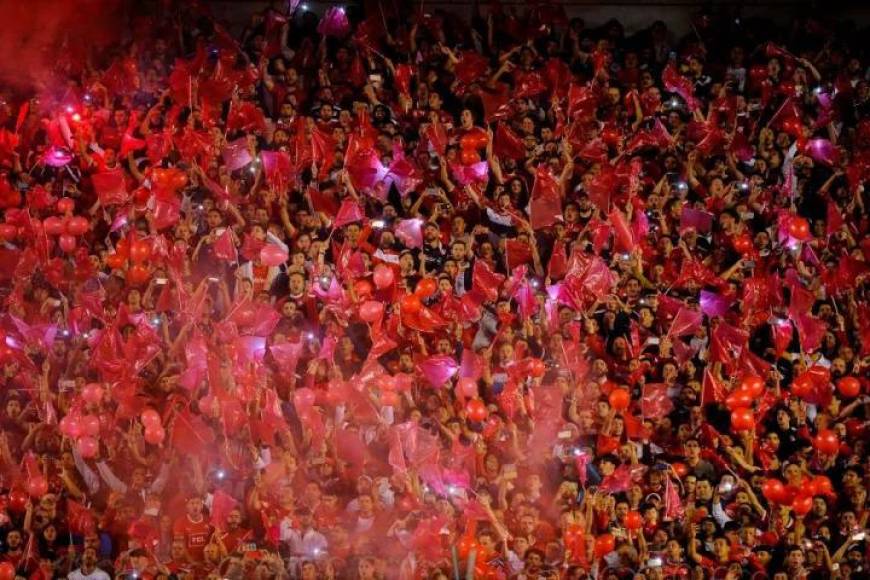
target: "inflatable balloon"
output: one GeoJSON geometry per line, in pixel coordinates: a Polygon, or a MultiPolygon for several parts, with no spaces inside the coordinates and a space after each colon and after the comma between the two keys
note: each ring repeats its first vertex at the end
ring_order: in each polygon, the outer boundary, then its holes
{"type": "Polygon", "coordinates": [[[59,235],[64,232],[64,226],[62,219],[56,216],[48,216],[43,222],[43,227],[46,234],[55,236],[59,235]]]}
{"type": "Polygon", "coordinates": [[[88,459],[96,457],[99,445],[96,439],[89,436],[80,438],[76,446],[80,455],[84,458],[88,459]]]}
{"type": "Polygon", "coordinates": [[[756,399],[764,393],[765,387],[765,381],[760,376],[751,375],[743,378],[740,388],[750,393],[753,399],[756,399]]]}
{"type": "Polygon", "coordinates": [[[422,298],[427,298],[433,295],[437,290],[437,283],[434,278],[427,277],[421,279],[417,284],[415,291],[416,295],[422,298]]]}
{"type": "Polygon", "coordinates": [[[140,416],[141,421],[143,425],[147,428],[153,426],[160,426],[162,421],[162,420],[159,414],[155,409],[148,408],[143,410],[140,416]]]}
{"type": "Polygon", "coordinates": [[[45,477],[41,475],[36,475],[29,478],[26,483],[27,493],[34,498],[40,498],[48,492],[48,483],[45,477]]]}
{"type": "Polygon", "coordinates": [[[473,379],[468,377],[464,377],[457,380],[456,390],[457,394],[467,398],[472,398],[476,397],[478,393],[478,389],[476,381],[473,379]]]}
{"type": "Polygon", "coordinates": [[[855,377],[847,376],[840,379],[837,383],[837,389],[841,395],[847,398],[853,398],[858,396],[861,391],[861,386],[860,381],[855,377]]]}
{"type": "Polygon", "coordinates": [[[67,234],[61,234],[59,237],[59,245],[61,249],[66,253],[70,253],[74,251],[76,247],[76,240],[74,236],[67,234]]]}
{"type": "Polygon", "coordinates": [[[466,413],[469,419],[478,422],[485,420],[488,413],[485,403],[479,399],[471,399],[466,404],[466,413]]]}
{"type": "Polygon", "coordinates": [[[375,285],[378,289],[383,289],[392,285],[394,280],[394,273],[391,267],[384,264],[380,264],[374,268],[373,278],[375,285]]]}
{"type": "Polygon", "coordinates": [[[611,392],[608,399],[611,407],[617,411],[623,411],[628,408],[631,398],[629,392],[624,389],[618,388],[611,392]]]}
{"type": "Polygon", "coordinates": [[[615,547],[615,539],[610,533],[606,533],[598,536],[595,540],[594,549],[594,553],[597,558],[601,558],[613,551],[615,547]]]}
{"type": "Polygon", "coordinates": [[[786,496],[786,490],[782,481],[774,478],[768,478],[762,485],[762,493],[769,502],[776,504],[782,504],[786,496]]]}
{"type": "Polygon", "coordinates": [[[361,319],[369,323],[373,323],[383,316],[384,306],[381,302],[370,300],[361,304],[359,311],[361,319]]]}
{"type": "Polygon", "coordinates": [[[90,228],[90,224],[86,218],[79,216],[73,216],[66,225],[66,231],[73,236],[81,236],[88,232],[90,228]]]}
{"type": "Polygon", "coordinates": [[[839,450],[840,443],[837,434],[832,430],[828,429],[824,429],[819,431],[814,440],[814,446],[819,452],[831,455],[836,454],[839,450]]]}
{"type": "Polygon", "coordinates": [[[145,429],[144,438],[147,443],[154,445],[160,445],[164,440],[166,435],[165,430],[161,425],[151,425],[145,429]]]}
{"type": "Polygon", "coordinates": [[[748,408],[739,408],[732,412],[731,421],[731,426],[738,431],[745,431],[752,430],[755,425],[753,411],[748,408]]]}

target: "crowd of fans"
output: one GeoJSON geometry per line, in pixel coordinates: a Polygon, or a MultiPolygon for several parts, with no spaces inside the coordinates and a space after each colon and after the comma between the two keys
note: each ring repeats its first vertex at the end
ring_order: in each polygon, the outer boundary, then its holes
{"type": "Polygon", "coordinates": [[[660,20],[629,36],[615,20],[593,30],[545,2],[515,11],[493,4],[475,5],[471,22],[406,3],[328,9],[320,18],[292,1],[255,14],[240,35],[212,17],[203,3],[167,2],[132,17],[121,44],[96,52],[62,45],[49,84],[7,91],[0,109],[0,299],[0,476],[0,579],[15,578],[727,578],[867,578],[869,309],[868,305],[870,112],[866,41],[847,23],[795,17],[791,29],[723,14],[696,14],[689,35],[677,39],[660,20]]]}

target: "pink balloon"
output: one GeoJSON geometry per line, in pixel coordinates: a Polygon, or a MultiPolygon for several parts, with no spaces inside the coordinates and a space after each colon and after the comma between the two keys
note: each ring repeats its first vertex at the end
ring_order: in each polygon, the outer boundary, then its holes
{"type": "Polygon", "coordinates": [[[73,415],[69,415],[62,418],[60,426],[62,431],[70,438],[76,439],[82,435],[83,431],[83,427],[79,416],[73,415]]]}
{"type": "Polygon", "coordinates": [[[456,390],[457,394],[467,398],[475,398],[478,394],[478,389],[476,381],[474,379],[467,377],[459,379],[456,386],[456,390]]]}
{"type": "Polygon", "coordinates": [[[86,218],[79,216],[73,216],[66,225],[67,232],[74,236],[80,236],[86,233],[90,228],[90,224],[86,218]]]}
{"type": "Polygon", "coordinates": [[[367,301],[362,303],[359,309],[360,318],[366,322],[373,323],[382,317],[384,309],[384,305],[380,302],[374,301],[367,301]]]}
{"type": "Polygon", "coordinates": [[[267,244],[260,250],[260,260],[264,265],[271,266],[277,266],[285,262],[288,258],[288,253],[280,247],[274,244],[267,244]]]}
{"type": "Polygon", "coordinates": [[[379,264],[374,270],[373,280],[377,288],[382,289],[386,288],[392,285],[394,280],[394,272],[390,267],[384,264],[379,264]]]}
{"type": "Polygon", "coordinates": [[[158,412],[153,409],[149,408],[144,410],[143,410],[140,417],[142,422],[146,429],[153,426],[160,426],[162,421],[160,416],[158,412]]]}
{"type": "Polygon", "coordinates": [[[95,457],[97,454],[99,445],[96,439],[90,436],[80,438],[77,444],[77,448],[81,456],[87,459],[95,457]]]}
{"type": "Polygon", "coordinates": [[[85,385],[82,391],[82,397],[84,401],[94,404],[100,402],[103,396],[103,388],[97,383],[90,383],[85,385]]]}
{"type": "Polygon", "coordinates": [[[163,427],[158,425],[153,427],[146,428],[144,435],[145,440],[150,444],[154,445],[158,445],[162,443],[165,439],[166,433],[163,427]]]}
{"type": "Polygon", "coordinates": [[[17,228],[10,224],[4,224],[0,224],[0,240],[9,241],[13,240],[17,235],[17,228]]]}
{"type": "Polygon", "coordinates": [[[62,250],[67,253],[70,253],[74,251],[76,247],[76,240],[74,236],[67,234],[61,234],[59,238],[59,245],[62,250]]]}
{"type": "Polygon", "coordinates": [[[64,227],[63,220],[56,216],[48,216],[43,222],[44,230],[47,234],[52,235],[59,235],[64,232],[64,227]]]}
{"type": "Polygon", "coordinates": [[[82,430],[86,436],[95,437],[99,435],[100,429],[100,423],[99,418],[94,415],[84,415],[81,419],[82,430]]]}

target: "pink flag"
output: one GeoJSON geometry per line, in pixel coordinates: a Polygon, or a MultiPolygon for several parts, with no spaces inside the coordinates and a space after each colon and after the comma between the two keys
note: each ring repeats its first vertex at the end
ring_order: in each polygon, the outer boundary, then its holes
{"type": "Polygon", "coordinates": [[[423,245],[423,239],[422,230],[423,220],[419,218],[414,218],[410,219],[402,220],[395,227],[394,232],[395,236],[408,248],[421,248],[423,245]]]}
{"type": "Polygon", "coordinates": [[[703,312],[692,310],[686,307],[681,307],[674,319],[668,332],[668,336],[678,338],[686,335],[693,334],[700,327],[703,320],[703,312]]]}
{"type": "Polygon", "coordinates": [[[734,301],[726,297],[710,291],[702,290],[700,294],[700,303],[701,311],[709,317],[721,317],[729,310],[734,301]]]}
{"type": "Polygon", "coordinates": [[[232,172],[242,168],[251,163],[253,160],[248,147],[248,141],[246,137],[242,137],[226,144],[222,152],[222,156],[228,170],[232,172]]]}
{"type": "Polygon", "coordinates": [[[350,199],[346,199],[342,203],[339,209],[332,227],[339,228],[351,223],[363,221],[365,217],[362,208],[357,202],[350,199]]]}

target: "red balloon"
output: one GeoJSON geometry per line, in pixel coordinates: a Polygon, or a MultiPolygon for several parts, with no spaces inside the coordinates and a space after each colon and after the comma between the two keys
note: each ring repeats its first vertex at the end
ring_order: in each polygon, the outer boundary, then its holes
{"type": "Polygon", "coordinates": [[[751,407],[754,399],[750,392],[741,388],[731,393],[726,397],[725,404],[727,408],[733,411],[738,409],[751,407]]]}
{"type": "Polygon", "coordinates": [[[99,435],[100,431],[100,422],[98,417],[94,415],[86,415],[81,418],[82,431],[86,436],[95,437],[99,435]]]}
{"type": "Polygon", "coordinates": [[[16,576],[16,570],[13,564],[6,562],[2,562],[0,565],[0,580],[14,580],[16,576]]]}
{"type": "Polygon", "coordinates": [[[731,420],[731,424],[734,429],[738,431],[746,431],[754,429],[755,425],[753,411],[748,408],[738,408],[732,412],[731,420]]]}
{"type": "Polygon", "coordinates": [[[460,148],[463,150],[477,150],[485,148],[488,142],[488,138],[486,132],[482,129],[475,127],[464,134],[460,139],[460,148]]]}
{"type": "Polygon", "coordinates": [[[165,439],[166,433],[164,428],[160,424],[156,425],[152,425],[145,428],[144,437],[147,443],[154,445],[160,445],[165,439]]]}
{"type": "Polygon", "coordinates": [[[119,269],[123,268],[127,260],[122,256],[118,254],[110,254],[106,256],[105,262],[108,266],[113,269],[119,269]]]}
{"type": "Polygon", "coordinates": [[[781,504],[786,496],[786,490],[782,481],[774,478],[768,478],[762,485],[762,492],[764,496],[769,502],[774,503],[781,504]]]}
{"type": "Polygon", "coordinates": [[[811,495],[800,495],[793,500],[792,504],[792,508],[796,515],[803,516],[810,512],[811,508],[812,508],[813,498],[811,495]]]}
{"type": "Polygon", "coordinates": [[[25,511],[28,503],[28,497],[25,491],[18,488],[14,488],[9,492],[8,499],[8,507],[10,511],[17,512],[21,512],[25,511]]]}
{"type": "Polygon", "coordinates": [[[56,236],[61,234],[64,230],[64,225],[62,219],[56,216],[48,216],[43,222],[43,226],[44,230],[47,234],[56,236]]]}
{"type": "Polygon", "coordinates": [[[811,375],[807,372],[803,372],[794,379],[791,390],[794,395],[801,398],[805,398],[811,395],[815,389],[815,384],[811,375]]]}
{"type": "Polygon", "coordinates": [[[144,285],[148,280],[150,276],[150,273],[147,267],[139,264],[135,264],[127,271],[126,278],[127,282],[131,285],[136,286],[144,285]]]}
{"type": "Polygon", "coordinates": [[[48,482],[41,474],[28,478],[26,485],[27,491],[30,496],[34,498],[40,498],[48,492],[48,482]]]}
{"type": "Polygon", "coordinates": [[[599,536],[595,539],[594,553],[597,558],[601,558],[613,551],[615,547],[615,539],[610,533],[606,533],[599,536]]]}
{"type": "Polygon", "coordinates": [[[383,316],[384,306],[381,302],[370,300],[361,304],[359,310],[361,319],[367,322],[373,323],[383,316]]]}
{"type": "Polygon", "coordinates": [[[754,246],[752,238],[749,234],[744,233],[740,234],[733,239],[732,244],[735,250],[741,254],[745,255],[753,250],[754,246]]]}
{"type": "Polygon", "coordinates": [[[77,444],[77,448],[81,456],[87,459],[96,457],[99,446],[97,440],[89,436],[80,438],[77,444]]]}
{"type": "Polygon", "coordinates": [[[57,201],[56,208],[57,206],[57,211],[63,214],[67,214],[72,212],[75,206],[75,202],[70,198],[62,198],[57,201]]]}
{"type": "Polygon", "coordinates": [[[148,260],[152,252],[151,244],[142,240],[135,240],[130,246],[129,255],[131,260],[136,264],[140,264],[148,260]]]}
{"type": "Polygon", "coordinates": [[[623,411],[628,408],[631,398],[629,392],[619,387],[611,392],[608,399],[612,408],[618,411],[623,411]]]}
{"type": "Polygon", "coordinates": [[[684,463],[680,462],[674,462],[671,466],[674,471],[681,480],[684,477],[688,474],[688,467],[684,463]]]}
{"type": "Polygon", "coordinates": [[[801,217],[795,216],[790,219],[788,230],[791,236],[797,240],[804,241],[810,238],[810,230],[808,221],[801,217]]]}
{"type": "Polygon", "coordinates": [[[130,245],[129,242],[126,238],[122,238],[115,246],[115,253],[121,256],[126,260],[129,256],[130,245]]]}
{"type": "Polygon", "coordinates": [[[488,414],[486,406],[480,399],[471,399],[466,404],[466,413],[469,419],[478,422],[485,420],[488,414]]]}
{"type": "Polygon", "coordinates": [[[17,228],[10,224],[2,223],[4,224],[0,224],[0,240],[7,241],[11,241],[17,237],[17,228]]]}
{"type": "Polygon", "coordinates": [[[856,377],[848,376],[840,379],[837,383],[837,388],[841,395],[848,398],[853,398],[859,395],[861,391],[861,385],[859,380],[856,377]]]}
{"type": "Polygon", "coordinates": [[[151,195],[151,191],[145,187],[139,187],[132,192],[132,196],[133,200],[136,205],[141,206],[147,203],[151,195]]]}
{"type": "Polygon", "coordinates": [[[765,381],[760,376],[751,375],[750,376],[744,377],[741,383],[741,389],[745,390],[750,393],[753,399],[756,399],[764,393],[765,389],[765,381]]]}
{"type": "Polygon", "coordinates": [[[66,229],[69,234],[76,236],[81,236],[88,232],[90,228],[90,224],[87,219],[81,216],[73,216],[66,225],[66,229]]]}
{"type": "Polygon", "coordinates": [[[814,440],[814,446],[819,452],[830,455],[835,454],[839,451],[840,442],[836,433],[829,429],[822,429],[816,436],[814,440]]]}
{"type": "Polygon", "coordinates": [[[59,237],[59,245],[61,249],[66,253],[70,253],[74,251],[76,247],[76,240],[74,236],[67,234],[61,234],[59,237]]]}
{"type": "Polygon", "coordinates": [[[833,496],[835,494],[831,480],[827,477],[823,475],[816,475],[813,479],[813,486],[815,490],[815,495],[833,496]]]}
{"type": "Polygon", "coordinates": [[[142,411],[140,418],[143,424],[146,428],[160,426],[162,421],[162,420],[159,414],[156,410],[149,408],[142,411]]]}
{"type": "Polygon", "coordinates": [[[400,306],[402,314],[413,314],[419,312],[422,307],[422,303],[419,297],[413,294],[410,294],[405,296],[401,299],[400,306]]]}
{"type": "Polygon", "coordinates": [[[528,371],[531,376],[536,378],[541,377],[546,373],[546,365],[541,359],[535,358],[530,361],[528,371]]]}
{"type": "Polygon", "coordinates": [[[641,528],[643,524],[643,519],[640,513],[636,511],[631,511],[626,514],[625,519],[625,527],[631,530],[636,530],[641,528]]]}
{"type": "Polygon", "coordinates": [[[422,278],[417,284],[415,291],[416,295],[422,298],[427,298],[433,295],[437,290],[437,283],[434,278],[426,277],[428,278],[422,278]]]}
{"type": "Polygon", "coordinates": [[[480,157],[476,150],[472,149],[462,149],[460,152],[460,161],[462,165],[468,166],[480,162],[480,157]]]}
{"type": "Polygon", "coordinates": [[[394,280],[394,271],[388,266],[384,264],[380,264],[375,267],[373,277],[375,285],[378,289],[383,289],[392,285],[394,280]]]}

